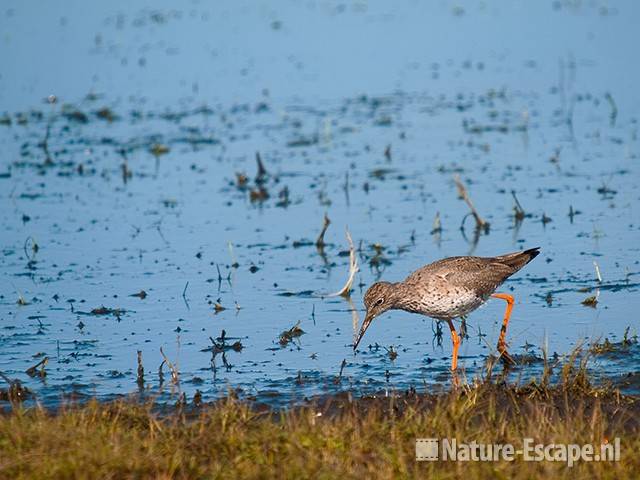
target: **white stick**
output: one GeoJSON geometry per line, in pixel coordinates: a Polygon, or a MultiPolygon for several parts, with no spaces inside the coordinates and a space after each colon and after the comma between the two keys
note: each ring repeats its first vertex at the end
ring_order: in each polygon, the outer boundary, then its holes
{"type": "Polygon", "coordinates": [[[602,279],[599,267],[596,261],[593,261],[593,262],[595,269],[598,282],[601,283],[602,281],[602,279]]]}
{"type": "Polygon", "coordinates": [[[349,275],[347,281],[341,290],[337,292],[328,295],[328,297],[332,297],[339,296],[348,297],[356,274],[359,270],[356,252],[352,238],[347,228],[346,232],[346,236],[350,246],[350,256],[349,275]]]}

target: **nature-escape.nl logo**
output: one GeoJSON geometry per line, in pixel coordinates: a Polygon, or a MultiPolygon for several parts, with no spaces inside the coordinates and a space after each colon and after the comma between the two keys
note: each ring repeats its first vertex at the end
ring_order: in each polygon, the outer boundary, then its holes
{"type": "Polygon", "coordinates": [[[470,442],[460,442],[454,438],[424,438],[416,439],[416,461],[466,461],[489,462],[522,460],[536,462],[546,461],[553,462],[562,462],[571,467],[577,462],[620,461],[620,440],[616,437],[611,443],[605,438],[601,444],[586,444],[538,443],[532,438],[524,438],[520,447],[507,443],[502,444],[470,442]]]}

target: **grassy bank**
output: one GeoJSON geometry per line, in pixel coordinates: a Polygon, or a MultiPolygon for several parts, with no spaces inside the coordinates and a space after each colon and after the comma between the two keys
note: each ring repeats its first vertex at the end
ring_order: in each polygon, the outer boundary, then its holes
{"type": "Polygon", "coordinates": [[[458,387],[449,393],[440,395],[403,394],[396,397],[352,399],[347,395],[322,399],[313,405],[276,412],[230,398],[211,404],[158,413],[152,406],[123,401],[105,404],[93,402],[81,407],[68,407],[54,413],[43,410],[18,408],[12,413],[0,417],[0,478],[233,478],[256,477],[296,478],[396,478],[401,477],[456,478],[463,475],[467,478],[633,478],[640,469],[640,461],[634,452],[640,449],[640,405],[636,398],[623,396],[613,389],[593,388],[583,370],[567,368],[560,384],[549,388],[542,382],[516,387],[493,381],[458,387]],[[561,462],[525,462],[520,459],[510,462],[415,462],[415,439],[423,437],[456,437],[460,442],[513,443],[518,448],[526,436],[543,443],[590,443],[598,445],[605,439],[621,438],[621,457],[619,462],[580,462],[570,468],[561,462]]]}

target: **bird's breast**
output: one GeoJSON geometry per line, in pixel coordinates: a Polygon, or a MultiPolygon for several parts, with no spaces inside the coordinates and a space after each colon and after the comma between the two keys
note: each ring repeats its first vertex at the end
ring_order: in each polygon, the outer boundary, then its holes
{"type": "Polygon", "coordinates": [[[454,288],[448,291],[431,291],[422,293],[418,295],[414,295],[412,301],[409,302],[404,309],[411,312],[421,314],[440,319],[455,318],[468,314],[480,306],[486,299],[467,289],[461,288],[454,288]]]}

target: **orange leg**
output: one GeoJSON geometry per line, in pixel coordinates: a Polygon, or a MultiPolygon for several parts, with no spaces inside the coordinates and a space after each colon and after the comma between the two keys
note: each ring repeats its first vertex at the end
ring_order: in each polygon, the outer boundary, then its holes
{"type": "Polygon", "coordinates": [[[514,298],[512,295],[501,293],[494,293],[492,297],[501,299],[506,301],[507,303],[505,314],[499,337],[497,348],[503,359],[509,361],[513,362],[513,361],[507,351],[505,338],[508,324],[512,311],[514,303],[514,298]]]}
{"type": "Polygon", "coordinates": [[[453,346],[452,363],[451,370],[456,372],[457,366],[457,362],[458,352],[459,346],[461,342],[459,337],[456,331],[452,319],[447,319],[448,324],[451,331],[451,334],[453,346]]]}

